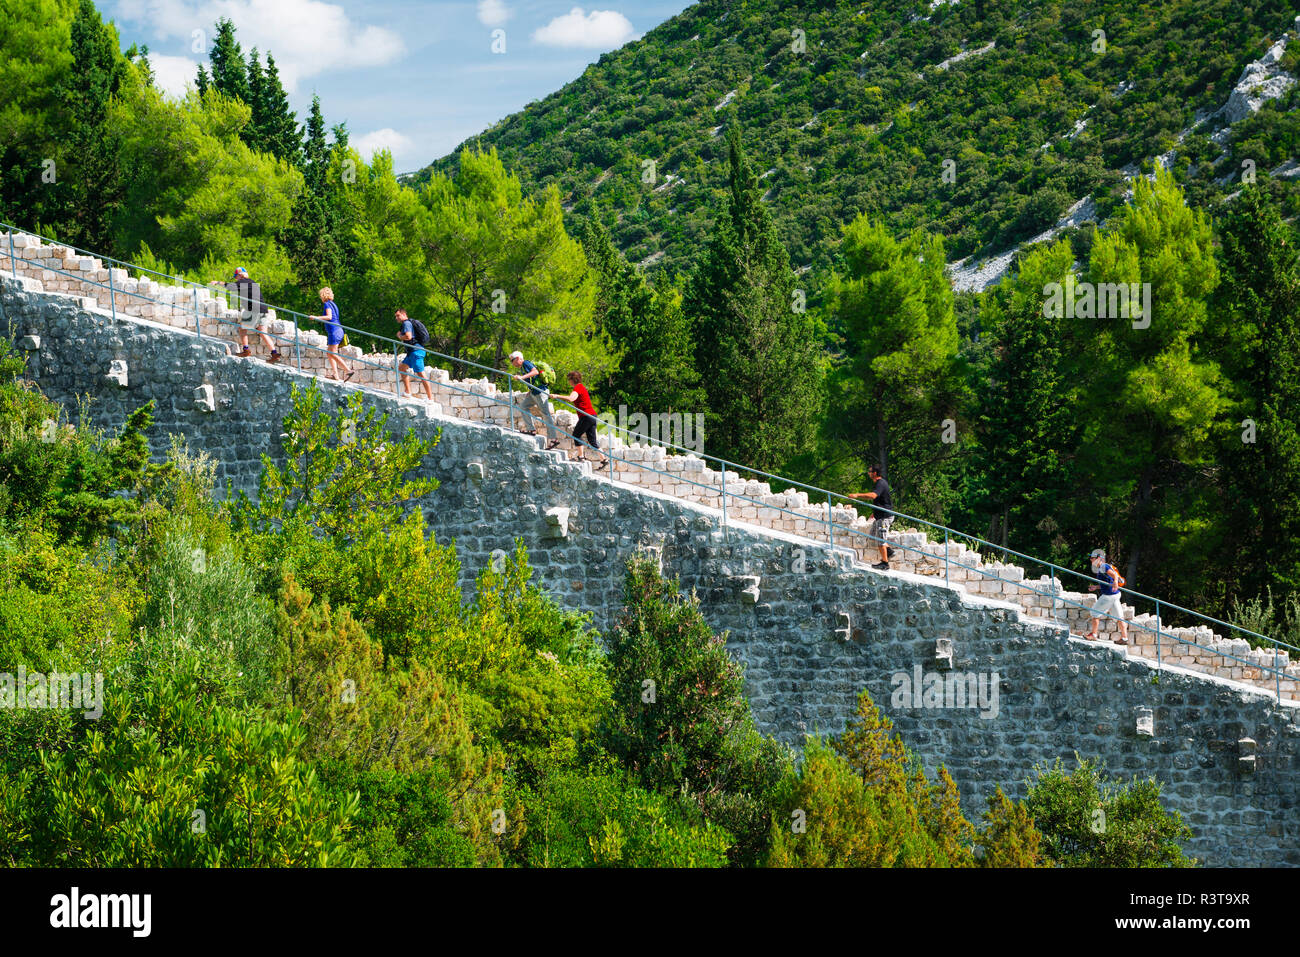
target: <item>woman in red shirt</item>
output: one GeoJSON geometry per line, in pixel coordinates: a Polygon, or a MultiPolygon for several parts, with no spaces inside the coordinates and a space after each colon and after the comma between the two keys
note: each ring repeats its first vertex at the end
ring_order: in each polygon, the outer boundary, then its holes
{"type": "Polygon", "coordinates": [[[599,469],[605,467],[610,460],[600,452],[597,434],[597,416],[588,391],[582,383],[581,373],[572,371],[566,374],[572,391],[565,399],[578,409],[578,421],[572,434],[578,454],[576,460],[585,460],[584,447],[589,444],[596,452],[601,461],[595,468],[599,469]]]}

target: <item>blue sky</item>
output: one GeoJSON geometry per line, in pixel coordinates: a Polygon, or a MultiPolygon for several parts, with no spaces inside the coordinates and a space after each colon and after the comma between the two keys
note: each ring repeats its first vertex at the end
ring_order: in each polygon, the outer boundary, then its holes
{"type": "Polygon", "coordinates": [[[216,20],[226,16],[234,22],[242,47],[273,52],[300,121],[318,93],[329,125],[346,121],[353,141],[367,155],[379,145],[392,149],[398,172],[415,170],[454,149],[460,142],[574,79],[603,53],[619,47],[689,7],[687,0],[599,0],[583,7],[571,0],[333,0],[99,0],[100,12],[117,24],[123,44],[148,44],[160,87],[180,94],[206,56],[216,20]],[[504,53],[493,53],[495,30],[504,31],[504,53]]]}

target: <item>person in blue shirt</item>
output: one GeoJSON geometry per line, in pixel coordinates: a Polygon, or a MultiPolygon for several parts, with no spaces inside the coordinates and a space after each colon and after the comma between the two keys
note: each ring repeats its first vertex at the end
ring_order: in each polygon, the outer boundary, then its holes
{"type": "Polygon", "coordinates": [[[399,325],[398,338],[407,344],[406,353],[399,365],[404,396],[411,396],[409,372],[422,382],[426,396],[430,400],[434,399],[430,383],[426,376],[424,363],[426,354],[423,347],[425,343],[416,331],[416,326],[403,309],[398,309],[394,316],[399,325]]]}
{"type": "MultiPolygon", "coordinates": [[[[549,387],[540,380],[540,371],[535,365],[524,358],[521,352],[515,351],[509,357],[510,361],[520,372],[515,375],[516,379],[528,385],[528,391],[521,402],[521,408],[526,412],[531,408],[536,408],[546,423],[548,441],[547,450],[557,448],[559,444],[558,435],[551,412],[549,387]]],[[[528,434],[536,435],[536,428],[520,430],[528,434]]],[[[527,420],[531,425],[533,420],[527,420]]]]}
{"type": "Polygon", "coordinates": [[[334,301],[334,295],[330,287],[321,288],[319,295],[324,305],[325,313],[319,316],[308,316],[309,319],[324,322],[327,341],[327,378],[345,381],[351,378],[354,372],[339,355],[339,349],[344,337],[344,333],[338,308],[334,301]],[[328,370],[334,368],[347,375],[331,375],[328,370]]]}
{"type": "Polygon", "coordinates": [[[1120,589],[1121,577],[1116,569],[1105,561],[1105,552],[1097,548],[1090,555],[1091,575],[1101,583],[1088,586],[1090,591],[1100,591],[1091,610],[1090,632],[1084,637],[1088,640],[1097,640],[1099,621],[1102,615],[1118,619],[1120,637],[1116,644],[1127,645],[1127,624],[1120,603],[1120,589]]]}

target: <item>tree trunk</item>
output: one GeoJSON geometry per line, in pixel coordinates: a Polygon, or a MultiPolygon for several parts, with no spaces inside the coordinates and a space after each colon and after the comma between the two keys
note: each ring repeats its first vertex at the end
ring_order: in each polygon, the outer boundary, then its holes
{"type": "Polygon", "coordinates": [[[1139,481],[1136,515],[1136,534],[1133,548],[1128,558],[1126,579],[1131,586],[1137,581],[1137,571],[1147,535],[1148,515],[1152,493],[1152,473],[1150,468],[1143,471],[1139,481]]]}

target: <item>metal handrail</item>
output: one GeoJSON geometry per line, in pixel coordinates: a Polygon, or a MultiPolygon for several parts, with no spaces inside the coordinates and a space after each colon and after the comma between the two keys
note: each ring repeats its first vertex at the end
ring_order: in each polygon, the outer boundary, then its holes
{"type": "MultiPolygon", "coordinates": [[[[1052,620],[1056,620],[1055,605],[1058,600],[1062,605],[1090,610],[1080,602],[1075,602],[1056,592],[1056,572],[1096,581],[1094,577],[936,523],[880,506],[870,505],[872,509],[909,522],[914,522],[944,533],[945,581],[951,566],[975,572],[985,579],[1013,584],[1017,589],[1053,598],[1052,620]],[[951,557],[950,538],[954,534],[986,547],[1036,563],[1051,570],[1052,591],[1048,592],[1039,591],[1027,580],[1005,578],[983,567],[964,564],[951,557]]],[[[850,525],[838,525],[833,518],[833,503],[837,498],[857,509],[858,503],[843,494],[820,488],[689,449],[667,442],[657,442],[662,447],[686,453],[704,461],[722,465],[722,484],[719,490],[724,528],[727,524],[726,503],[728,495],[732,498],[809,521],[810,516],[736,492],[728,492],[726,486],[726,470],[729,465],[733,471],[746,472],[819,494],[827,496],[827,521],[829,548],[835,549],[834,532],[835,527],[877,543],[887,543],[883,539],[850,525]]],[[[1118,591],[1126,595],[1154,602],[1156,607],[1156,628],[1133,620],[1125,623],[1130,627],[1157,635],[1157,661],[1161,659],[1160,639],[1166,634],[1160,614],[1161,607],[1192,615],[1206,622],[1257,638],[1273,646],[1275,666],[1278,647],[1300,652],[1300,648],[1178,605],[1121,586],[1118,591]]],[[[466,359],[436,352],[428,347],[341,324],[344,330],[409,349],[417,348],[446,361],[483,370],[495,376],[506,376],[511,383],[508,402],[512,416],[517,412],[537,425],[546,421],[532,413],[515,407],[513,383],[519,379],[515,374],[466,359]]],[[[166,274],[109,257],[105,257],[0,222],[0,229],[7,229],[12,272],[17,278],[17,258],[14,253],[13,237],[17,233],[27,234],[44,242],[66,247],[76,253],[124,268],[148,273],[211,292],[214,287],[166,274]]],[[[116,314],[116,295],[125,295],[174,309],[177,305],[136,292],[114,288],[110,264],[108,284],[100,283],[82,275],[47,266],[37,268],[78,279],[82,283],[109,290],[114,314],[116,314]]],[[[715,486],[686,478],[684,474],[664,471],[644,463],[614,456],[614,443],[611,438],[609,473],[613,482],[616,462],[620,461],[692,486],[713,491],[715,486]]],[[[1222,649],[1205,646],[1189,638],[1170,636],[1180,643],[1190,645],[1275,675],[1278,680],[1277,694],[1280,700],[1280,681],[1282,676],[1293,677],[1282,669],[1239,658],[1222,649]]],[[[455,385],[450,380],[437,385],[463,394],[489,398],[497,404],[505,404],[498,398],[455,385]]],[[[915,552],[927,558],[936,557],[913,546],[889,543],[889,548],[907,552],[915,552]]],[[[619,432],[639,438],[649,437],[598,419],[611,432],[619,432]]],[[[282,313],[308,319],[316,318],[303,313],[266,304],[268,309],[275,309],[277,317],[282,313]]],[[[348,356],[350,360],[374,368],[386,369],[387,365],[372,362],[361,356],[348,356]]],[[[395,392],[401,387],[398,357],[394,355],[395,392]]],[[[208,317],[222,324],[243,328],[243,324],[218,316],[208,317]]],[[[301,370],[301,344],[295,322],[294,344],[301,370]]],[[[549,389],[545,389],[548,399],[582,413],[566,401],[550,395],[549,389]]],[[[292,341],[284,336],[266,330],[265,335],[278,342],[292,341]]],[[[199,297],[195,294],[196,332],[202,338],[198,312],[199,297]]],[[[577,443],[600,450],[584,440],[572,439],[577,443]]],[[[328,350],[309,344],[305,346],[323,353],[328,350]]],[[[418,379],[413,372],[407,374],[418,379]]]]}

